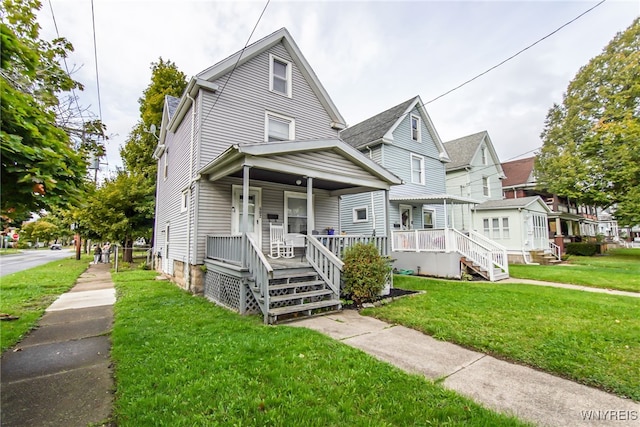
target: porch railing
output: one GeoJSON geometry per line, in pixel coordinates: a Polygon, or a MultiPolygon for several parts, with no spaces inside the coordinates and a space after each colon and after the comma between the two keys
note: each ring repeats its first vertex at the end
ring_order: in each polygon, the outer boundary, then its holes
{"type": "Polygon", "coordinates": [[[306,236],[306,256],[308,261],[338,297],[340,296],[341,280],[341,274],[344,263],[332,252],[328,248],[324,246],[321,240],[316,239],[306,236]]]}
{"type": "Polygon", "coordinates": [[[273,276],[273,270],[263,253],[254,240],[250,235],[247,235],[246,245],[247,261],[247,266],[250,276],[254,281],[259,290],[262,301],[261,307],[263,314],[265,323],[268,323],[269,299],[269,281],[273,276]]]}
{"type": "Polygon", "coordinates": [[[431,229],[427,230],[392,231],[392,250],[400,252],[404,251],[417,252],[456,252],[477,264],[487,271],[492,282],[495,278],[494,268],[498,268],[508,274],[508,259],[506,249],[500,245],[475,232],[468,236],[454,229],[431,229]]]}
{"type": "Polygon", "coordinates": [[[339,259],[342,259],[346,248],[350,247],[357,243],[374,244],[382,256],[388,256],[387,242],[387,238],[383,236],[348,235],[315,235],[314,237],[330,252],[339,259]]]}
{"type": "Polygon", "coordinates": [[[206,258],[208,258],[230,263],[238,265],[242,265],[242,236],[233,235],[208,235],[206,241],[206,258]]]}
{"type": "Polygon", "coordinates": [[[553,242],[548,242],[549,244],[549,249],[554,257],[560,261],[562,260],[561,255],[561,248],[553,242]]]}

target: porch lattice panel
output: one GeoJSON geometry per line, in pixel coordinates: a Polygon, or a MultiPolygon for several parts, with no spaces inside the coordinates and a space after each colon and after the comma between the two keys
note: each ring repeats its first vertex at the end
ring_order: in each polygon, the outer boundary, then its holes
{"type": "Polygon", "coordinates": [[[251,314],[260,312],[260,308],[251,291],[247,286],[243,286],[241,278],[210,270],[206,272],[206,277],[204,291],[205,297],[223,306],[231,309],[237,312],[241,312],[241,306],[245,307],[243,314],[251,314]],[[241,304],[241,298],[244,298],[244,304],[241,304]]]}

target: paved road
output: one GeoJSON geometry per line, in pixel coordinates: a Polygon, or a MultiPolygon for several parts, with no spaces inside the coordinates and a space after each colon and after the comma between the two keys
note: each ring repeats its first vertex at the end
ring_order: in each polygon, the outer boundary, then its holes
{"type": "Polygon", "coordinates": [[[72,249],[54,250],[43,248],[36,250],[25,250],[19,254],[4,255],[0,256],[0,276],[1,276],[28,269],[59,259],[73,257],[74,253],[72,249]]]}

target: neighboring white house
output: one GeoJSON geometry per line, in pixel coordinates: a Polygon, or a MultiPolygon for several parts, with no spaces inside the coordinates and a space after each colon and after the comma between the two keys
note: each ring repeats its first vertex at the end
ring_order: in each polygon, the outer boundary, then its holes
{"type": "Polygon", "coordinates": [[[511,263],[523,263],[532,261],[532,252],[543,252],[549,249],[548,229],[547,216],[551,211],[541,198],[536,196],[514,199],[492,200],[478,205],[474,208],[474,229],[506,248],[511,263]]]}

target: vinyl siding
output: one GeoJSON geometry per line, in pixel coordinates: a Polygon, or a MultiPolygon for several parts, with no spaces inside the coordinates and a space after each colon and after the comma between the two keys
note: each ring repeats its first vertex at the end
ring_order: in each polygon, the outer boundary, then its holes
{"type": "Polygon", "coordinates": [[[349,195],[343,195],[341,201],[341,227],[340,232],[344,232],[348,234],[357,234],[372,235],[374,228],[374,218],[373,214],[375,211],[375,231],[376,235],[381,236],[386,235],[385,226],[384,191],[382,191],[349,195]],[[368,215],[367,221],[361,222],[354,222],[353,217],[354,208],[360,208],[366,206],[368,215]],[[376,211],[372,210],[372,193],[373,195],[373,204],[376,211]]]}
{"type": "Polygon", "coordinates": [[[269,52],[287,61],[293,61],[285,48],[281,43],[262,53],[236,69],[230,79],[228,74],[213,82],[224,88],[223,97],[208,91],[201,91],[203,120],[200,156],[200,168],[212,160],[233,144],[263,142],[265,131],[265,110],[295,119],[295,139],[300,140],[308,139],[337,138],[337,130],[331,128],[331,119],[306,81],[295,63],[292,63],[292,98],[269,91],[269,52]]]}

